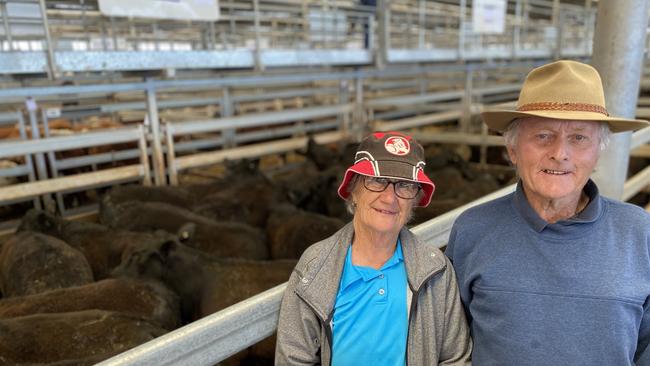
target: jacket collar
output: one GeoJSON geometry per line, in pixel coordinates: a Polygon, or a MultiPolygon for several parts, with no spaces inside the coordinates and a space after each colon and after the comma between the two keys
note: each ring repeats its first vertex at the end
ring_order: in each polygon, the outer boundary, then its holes
{"type": "MultiPolygon", "coordinates": [[[[302,276],[299,284],[296,288],[296,294],[309,304],[324,321],[329,321],[334,305],[345,261],[347,251],[352,242],[354,231],[353,224],[349,223],[329,238],[324,240],[321,250],[314,253],[310,258],[306,258],[304,267],[300,269],[302,276]]],[[[431,245],[426,245],[418,240],[409,229],[403,228],[400,232],[400,237],[409,286],[413,292],[417,292],[430,277],[446,268],[446,263],[440,251],[431,245]]]]}

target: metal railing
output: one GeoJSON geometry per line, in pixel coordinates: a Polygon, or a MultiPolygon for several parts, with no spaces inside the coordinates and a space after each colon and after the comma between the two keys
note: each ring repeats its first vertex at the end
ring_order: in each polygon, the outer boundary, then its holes
{"type": "Polygon", "coordinates": [[[193,21],[150,19],[112,16],[101,13],[96,0],[63,1],[59,0],[10,0],[0,3],[2,22],[0,29],[0,69],[7,73],[45,73],[55,78],[67,72],[148,70],[256,68],[260,70],[270,67],[298,65],[358,65],[466,60],[482,60],[524,58],[552,58],[586,56],[591,53],[596,7],[588,0],[582,5],[540,0],[509,0],[505,9],[504,30],[500,33],[480,33],[472,27],[472,2],[467,0],[449,1],[409,0],[379,0],[377,6],[365,6],[350,0],[293,0],[219,1],[221,17],[215,21],[193,21]]]}

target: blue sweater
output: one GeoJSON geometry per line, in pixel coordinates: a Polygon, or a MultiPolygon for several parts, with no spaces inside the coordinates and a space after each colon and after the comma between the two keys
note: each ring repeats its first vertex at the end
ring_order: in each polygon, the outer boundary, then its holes
{"type": "Polygon", "coordinates": [[[456,268],[461,297],[467,313],[474,342],[473,365],[525,366],[542,365],[605,365],[609,366],[650,365],[650,349],[646,352],[650,338],[649,298],[650,294],[650,215],[639,207],[605,198],[599,195],[595,184],[590,180],[584,189],[591,201],[580,214],[568,220],[549,224],[539,217],[526,200],[520,184],[514,193],[468,210],[461,215],[454,224],[446,252],[456,268]]]}

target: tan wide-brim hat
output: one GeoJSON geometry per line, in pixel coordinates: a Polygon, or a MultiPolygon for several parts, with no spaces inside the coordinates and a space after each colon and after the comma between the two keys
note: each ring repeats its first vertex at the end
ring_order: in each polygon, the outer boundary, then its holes
{"type": "Polygon", "coordinates": [[[532,70],[524,81],[517,104],[516,110],[489,110],[481,113],[482,118],[489,128],[496,131],[503,131],[514,119],[526,117],[542,117],[555,119],[604,122],[608,123],[612,132],[631,131],[650,126],[649,121],[611,117],[606,109],[604,93],[601,78],[596,69],[589,65],[574,61],[563,60],[541,66],[532,70]]]}

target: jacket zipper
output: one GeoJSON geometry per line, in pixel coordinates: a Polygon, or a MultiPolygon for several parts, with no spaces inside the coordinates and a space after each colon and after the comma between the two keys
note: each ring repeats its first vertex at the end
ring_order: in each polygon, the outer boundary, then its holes
{"type": "MultiPolygon", "coordinates": [[[[330,353],[329,362],[327,366],[331,365],[332,353],[332,330],[330,326],[330,322],[333,315],[333,310],[329,315],[327,321],[321,317],[312,304],[301,296],[300,294],[294,291],[299,298],[308,305],[319,320],[324,328],[329,348],[330,353]]],[[[321,350],[322,355],[322,341],[320,344],[321,350]]]]}
{"type": "Polygon", "coordinates": [[[446,269],[446,266],[432,273],[427,277],[425,279],[421,284],[417,290],[413,292],[409,313],[408,320],[407,343],[407,350],[406,355],[405,366],[409,366],[409,360],[408,356],[409,352],[409,345],[411,320],[417,306],[417,302],[419,297],[419,293],[422,286],[432,278],[446,269]]]}

